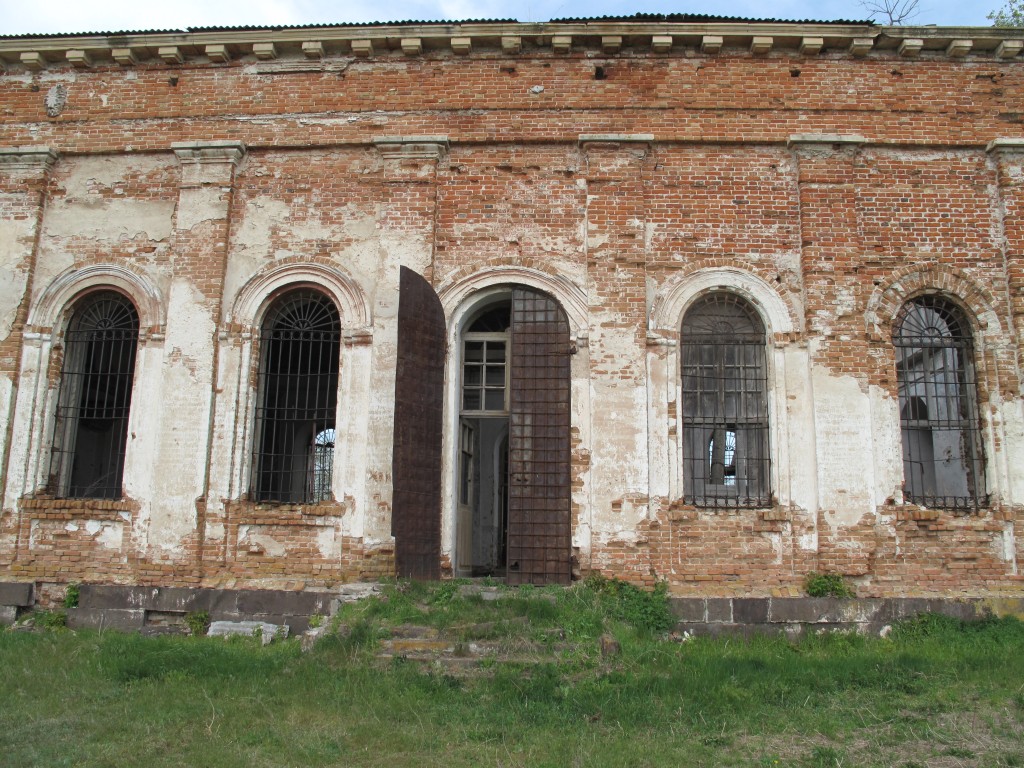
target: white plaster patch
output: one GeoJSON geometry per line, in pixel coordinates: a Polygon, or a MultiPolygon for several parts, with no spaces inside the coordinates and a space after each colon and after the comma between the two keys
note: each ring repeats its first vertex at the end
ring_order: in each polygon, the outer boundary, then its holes
{"type": "Polygon", "coordinates": [[[90,202],[69,202],[65,200],[56,200],[48,207],[44,221],[44,234],[53,237],[84,237],[105,242],[144,236],[151,241],[162,241],[171,236],[175,203],[166,201],[148,201],[125,199],[98,199],[90,202]]]}
{"type": "Polygon", "coordinates": [[[178,230],[190,230],[203,222],[219,220],[225,218],[227,205],[227,193],[220,187],[205,187],[198,189],[192,189],[180,195],[178,204],[176,225],[178,230]]]}
{"type": "Polygon", "coordinates": [[[1013,522],[1008,521],[1003,524],[1002,551],[1002,559],[1010,563],[1012,567],[1011,571],[1014,576],[1018,575],[1018,566],[1016,556],[1016,546],[1014,525],[1013,522]]]}
{"type": "Polygon", "coordinates": [[[903,476],[902,449],[900,432],[898,402],[892,398],[887,391],[873,385],[868,390],[872,419],[874,469],[876,478],[875,485],[875,505],[883,505],[890,497],[894,498],[902,493],[903,476]]]}
{"type": "Polygon", "coordinates": [[[238,550],[264,554],[274,557],[284,557],[287,553],[285,546],[269,535],[258,533],[258,526],[239,526],[238,550]]]}
{"type": "Polygon", "coordinates": [[[334,526],[327,526],[320,529],[317,534],[317,544],[319,552],[324,558],[337,559],[340,554],[340,548],[338,548],[336,530],[334,526]]]}
{"type": "Polygon", "coordinates": [[[856,525],[864,514],[874,509],[875,492],[874,483],[873,439],[870,400],[857,380],[849,376],[834,376],[823,366],[813,366],[812,371],[816,441],[818,457],[820,500],[821,507],[832,512],[826,517],[832,527],[856,525]]]}
{"type": "Polygon", "coordinates": [[[798,537],[798,546],[801,550],[808,551],[817,551],[818,547],[818,533],[812,533],[804,534],[798,537]]]}
{"type": "Polygon", "coordinates": [[[6,338],[10,334],[20,303],[25,291],[27,271],[23,265],[27,260],[31,250],[32,226],[28,221],[18,221],[3,219],[0,223],[0,273],[5,277],[0,282],[0,339],[6,338]]]}
{"type": "Polygon", "coordinates": [[[112,188],[126,179],[129,175],[146,175],[167,167],[171,164],[170,156],[148,155],[133,156],[127,155],[97,157],[93,156],[82,157],[69,161],[61,160],[61,168],[67,162],[70,167],[69,172],[62,179],[66,199],[83,200],[94,195],[93,190],[97,187],[112,188]]]}

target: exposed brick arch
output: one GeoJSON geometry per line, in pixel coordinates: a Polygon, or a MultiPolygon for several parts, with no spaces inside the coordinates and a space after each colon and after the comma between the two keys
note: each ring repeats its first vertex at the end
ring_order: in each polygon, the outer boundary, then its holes
{"type": "Polygon", "coordinates": [[[894,271],[889,279],[876,287],[868,302],[865,313],[865,320],[868,337],[874,341],[888,341],[891,337],[892,322],[907,300],[921,294],[935,293],[947,296],[965,309],[973,326],[983,338],[997,338],[1003,331],[995,308],[996,300],[988,289],[957,269],[931,262],[903,267],[894,271]]]}

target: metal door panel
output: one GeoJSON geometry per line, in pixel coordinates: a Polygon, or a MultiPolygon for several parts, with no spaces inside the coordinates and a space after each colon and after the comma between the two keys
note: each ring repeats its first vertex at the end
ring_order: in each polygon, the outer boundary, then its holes
{"type": "Polygon", "coordinates": [[[399,577],[419,579],[440,579],[442,434],[445,340],[445,318],[441,303],[430,284],[413,270],[401,267],[400,282],[394,427],[392,529],[395,540],[396,571],[399,577]]]}
{"type": "Polygon", "coordinates": [[[512,339],[510,385],[510,472],[508,532],[508,583],[569,583],[571,574],[570,427],[570,345],[567,319],[555,300],[539,291],[518,287],[513,290],[511,335],[512,339]]]}

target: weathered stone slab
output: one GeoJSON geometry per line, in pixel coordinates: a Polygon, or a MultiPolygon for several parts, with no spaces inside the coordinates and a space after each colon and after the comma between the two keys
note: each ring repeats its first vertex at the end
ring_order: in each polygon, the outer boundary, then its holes
{"type": "Polygon", "coordinates": [[[768,598],[733,598],[733,621],[738,624],[762,624],[768,622],[770,601],[768,598]]]}
{"type": "Polygon", "coordinates": [[[193,588],[167,587],[154,590],[145,606],[147,610],[188,613],[205,611],[209,612],[215,593],[223,590],[217,590],[193,588]]]}
{"type": "Polygon", "coordinates": [[[30,582],[0,582],[0,606],[9,606],[28,607],[32,605],[34,584],[30,582]]]}
{"type": "Polygon", "coordinates": [[[701,622],[705,621],[706,615],[705,600],[702,598],[669,598],[669,607],[672,614],[680,623],[701,622]]]}
{"type": "Polygon", "coordinates": [[[706,621],[714,623],[720,622],[729,623],[733,623],[732,608],[732,600],[729,598],[708,598],[706,601],[706,621]]]}
{"type": "Polygon", "coordinates": [[[288,636],[288,630],[287,625],[281,625],[258,621],[213,621],[210,626],[207,635],[212,637],[243,636],[260,638],[263,645],[267,645],[277,638],[284,638],[288,636]]]}
{"type": "Polygon", "coordinates": [[[14,624],[17,618],[18,607],[13,605],[0,605],[0,625],[7,626],[14,624]]]}
{"type": "Polygon", "coordinates": [[[145,609],[151,599],[152,594],[158,588],[148,587],[112,585],[80,584],[79,589],[79,607],[91,609],[145,609]]]}
{"type": "Polygon", "coordinates": [[[102,609],[77,607],[67,610],[67,627],[74,629],[85,629],[112,630],[128,632],[137,632],[143,628],[145,621],[145,611],[140,609],[102,609]]]}
{"type": "Polygon", "coordinates": [[[839,622],[843,620],[843,611],[841,603],[846,602],[835,598],[774,598],[771,603],[770,612],[770,622],[821,623],[839,622]]]}
{"type": "Polygon", "coordinates": [[[237,593],[237,610],[244,614],[310,615],[314,613],[326,614],[329,610],[332,597],[331,593],[315,592],[302,592],[278,590],[242,590],[237,593]]]}

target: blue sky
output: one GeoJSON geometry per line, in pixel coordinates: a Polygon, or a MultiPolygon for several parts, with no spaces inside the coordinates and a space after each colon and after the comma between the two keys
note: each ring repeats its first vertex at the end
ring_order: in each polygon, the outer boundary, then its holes
{"type": "MultiPolygon", "coordinates": [[[[776,0],[770,3],[747,0],[717,0],[713,2],[683,4],[645,0],[629,3],[613,0],[439,0],[396,0],[387,4],[366,0],[331,2],[327,0],[165,0],[159,3],[140,0],[51,0],[44,2],[0,0],[0,34],[118,31],[214,26],[285,25],[410,20],[442,20],[515,18],[520,21],[546,21],[550,18],[632,14],[638,12],[670,13],[685,12],[760,18],[801,19],[865,19],[871,15],[855,0],[776,0]]],[[[1004,0],[919,0],[919,14],[909,23],[948,26],[990,26],[986,14],[1000,6],[1004,0]]]]}

